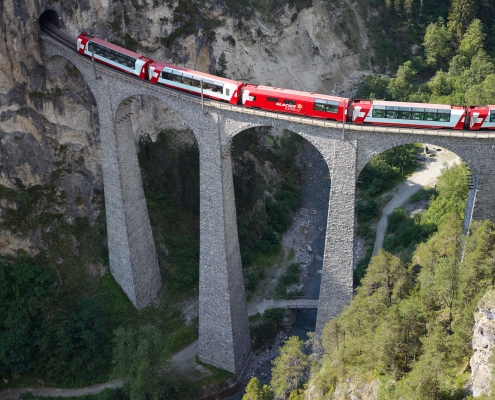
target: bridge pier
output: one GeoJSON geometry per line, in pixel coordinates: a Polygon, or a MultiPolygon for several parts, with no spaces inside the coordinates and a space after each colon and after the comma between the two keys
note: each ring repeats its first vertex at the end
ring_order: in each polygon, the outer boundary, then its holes
{"type": "Polygon", "coordinates": [[[316,327],[316,334],[320,336],[326,323],[341,313],[344,307],[351,302],[353,290],[353,266],[354,254],[353,249],[354,227],[354,214],[356,178],[357,140],[341,140],[333,139],[333,145],[334,149],[330,167],[331,183],[328,211],[325,248],[316,327]]]}
{"type": "Polygon", "coordinates": [[[221,130],[219,117],[210,114],[204,117],[198,117],[200,124],[194,130],[198,141],[200,157],[200,270],[199,293],[199,360],[227,370],[238,375],[242,372],[250,352],[250,337],[237,226],[230,145],[223,149],[221,143],[221,130]]]}
{"type": "Polygon", "coordinates": [[[137,309],[142,309],[153,301],[161,287],[161,280],[153,237],[144,194],[137,155],[137,150],[133,135],[131,121],[129,117],[129,104],[121,104],[114,119],[109,91],[104,90],[106,84],[104,76],[98,87],[98,108],[100,123],[100,129],[104,190],[107,224],[110,269],[112,274],[117,282],[137,309]]]}
{"type": "Polygon", "coordinates": [[[495,158],[495,149],[491,146],[486,146],[484,153],[481,157],[483,157],[483,163],[479,166],[479,170],[477,173],[473,170],[473,179],[475,183],[476,194],[475,194],[472,217],[473,220],[481,220],[488,219],[495,222],[495,164],[493,161],[495,158]]]}

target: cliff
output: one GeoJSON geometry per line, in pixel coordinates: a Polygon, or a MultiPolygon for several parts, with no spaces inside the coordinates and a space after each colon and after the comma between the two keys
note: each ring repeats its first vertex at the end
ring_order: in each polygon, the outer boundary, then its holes
{"type": "Polygon", "coordinates": [[[491,290],[485,294],[478,304],[478,311],[475,315],[475,323],[473,331],[472,346],[474,353],[470,360],[470,364],[472,373],[471,377],[472,393],[475,398],[484,395],[489,396],[494,393],[492,387],[494,363],[493,365],[492,349],[495,347],[495,291],[491,290]]]}
{"type": "MultiPolygon", "coordinates": [[[[75,2],[52,0],[0,0],[0,27],[3,39],[0,43],[0,181],[0,212],[2,216],[2,228],[0,232],[0,252],[12,254],[24,250],[33,255],[41,251],[47,252],[52,244],[44,233],[56,231],[61,222],[71,225],[78,218],[87,218],[92,225],[104,211],[97,107],[93,96],[76,68],[67,60],[53,59],[44,66],[41,62],[39,40],[39,19],[46,10],[56,11],[60,26],[73,36],[85,31],[155,58],[204,71],[215,72],[219,55],[224,51],[227,60],[226,75],[232,78],[290,88],[338,94],[350,93],[363,73],[369,51],[365,30],[353,3],[342,1],[338,7],[325,0],[281,2],[260,10],[235,7],[231,1],[182,1],[88,0],[75,2]]],[[[148,132],[152,138],[163,128],[186,130],[169,112],[157,109],[152,100],[141,98],[132,123],[137,136],[148,132]]],[[[51,257],[61,262],[62,256],[52,251],[51,257]]]]}

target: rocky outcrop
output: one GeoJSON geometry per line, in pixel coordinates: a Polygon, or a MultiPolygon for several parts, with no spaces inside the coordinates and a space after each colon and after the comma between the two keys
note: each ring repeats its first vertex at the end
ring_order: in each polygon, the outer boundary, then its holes
{"type": "Polygon", "coordinates": [[[487,293],[480,301],[478,305],[478,311],[475,315],[475,323],[473,333],[472,346],[474,353],[470,360],[472,374],[471,378],[472,382],[472,393],[475,398],[484,395],[489,396],[493,394],[493,390],[491,389],[493,378],[494,361],[492,355],[492,350],[495,345],[495,291],[493,290],[487,293]]]}
{"type": "MultiPolygon", "coordinates": [[[[51,222],[39,216],[61,215],[69,225],[81,216],[93,223],[103,211],[99,121],[95,99],[78,70],[68,60],[53,58],[46,65],[41,62],[39,40],[39,19],[48,9],[57,13],[52,15],[62,28],[74,36],[84,31],[136,50],[151,57],[208,72],[215,72],[220,53],[227,55],[226,75],[232,78],[290,88],[338,94],[348,94],[363,74],[369,48],[362,21],[352,2],[342,1],[338,9],[326,0],[294,1],[291,8],[284,2],[269,10],[259,9],[246,14],[229,6],[230,2],[186,0],[175,1],[85,0],[74,2],[55,0],[0,0],[0,172],[0,253],[16,253],[20,248],[33,255],[44,249],[43,233],[55,229],[51,222]],[[20,229],[18,219],[29,219],[29,224],[20,229]],[[38,219],[47,222],[40,225],[38,219]]],[[[136,138],[147,133],[153,139],[161,129],[188,130],[186,122],[156,104],[152,99],[141,98],[133,104],[133,128],[136,138]]]]}

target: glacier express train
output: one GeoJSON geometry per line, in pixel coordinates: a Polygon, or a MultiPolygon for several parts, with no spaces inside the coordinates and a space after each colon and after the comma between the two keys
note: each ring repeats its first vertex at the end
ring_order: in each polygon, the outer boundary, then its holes
{"type": "Polygon", "coordinates": [[[77,51],[82,54],[108,66],[152,83],[163,85],[169,88],[197,95],[203,94],[206,98],[263,110],[358,124],[370,124],[383,126],[406,127],[429,129],[437,129],[476,130],[495,129],[495,105],[479,105],[466,107],[451,105],[352,99],[266,86],[249,84],[200,72],[154,60],[82,32],[77,38],[77,51]]]}

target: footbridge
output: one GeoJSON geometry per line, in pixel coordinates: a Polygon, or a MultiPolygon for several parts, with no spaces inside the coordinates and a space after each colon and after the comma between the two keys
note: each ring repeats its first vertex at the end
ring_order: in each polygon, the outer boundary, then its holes
{"type": "MultiPolygon", "coordinates": [[[[470,218],[495,220],[495,178],[494,133],[438,130],[423,130],[357,126],[261,111],[210,101],[201,102],[199,98],[148,83],[92,62],[75,51],[75,39],[62,41],[42,31],[40,37],[42,60],[60,66],[60,74],[66,73],[65,66],[69,61],[80,71],[96,100],[98,111],[110,265],[111,273],[136,307],[141,310],[153,301],[161,287],[161,279],[142,184],[137,155],[137,142],[132,129],[135,118],[131,112],[131,103],[135,97],[148,96],[177,113],[193,131],[199,147],[200,171],[199,354],[200,360],[240,374],[250,353],[250,338],[237,229],[232,171],[231,150],[232,139],[241,132],[252,127],[271,126],[290,130],[302,136],[317,148],[329,167],[331,180],[322,277],[319,301],[313,300],[310,306],[318,309],[316,332],[320,335],[326,322],[339,314],[352,298],[354,215],[356,181],[362,168],[375,156],[388,149],[408,143],[423,142],[447,148],[460,156],[472,171],[475,193],[470,218]]],[[[286,306],[299,308],[303,303],[297,302],[286,306]]]]}
{"type": "Polygon", "coordinates": [[[306,297],[300,297],[292,299],[276,299],[278,300],[271,299],[265,299],[249,312],[249,316],[255,315],[258,313],[263,315],[266,310],[276,308],[282,308],[299,310],[302,309],[318,309],[319,299],[318,297],[304,298],[306,297]]]}

